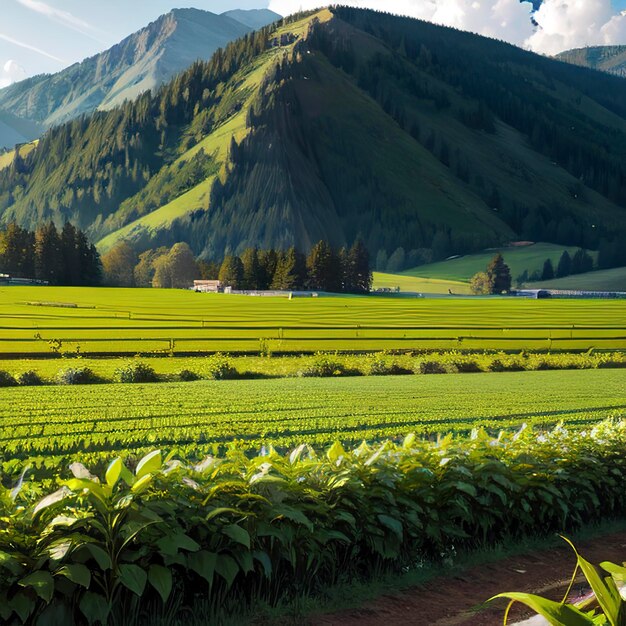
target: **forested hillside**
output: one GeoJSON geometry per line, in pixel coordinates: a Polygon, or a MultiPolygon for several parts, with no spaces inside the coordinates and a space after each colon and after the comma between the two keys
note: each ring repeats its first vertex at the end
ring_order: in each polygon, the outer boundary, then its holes
{"type": "Polygon", "coordinates": [[[626,46],[593,46],[564,52],[555,57],[561,60],[573,64],[614,74],[626,78],[626,46]]]}
{"type": "Polygon", "coordinates": [[[220,15],[196,9],[174,9],[108,50],[73,65],[55,74],[35,76],[0,90],[0,115],[12,114],[26,130],[18,135],[5,133],[0,125],[0,146],[10,146],[38,137],[44,129],[98,109],[108,110],[128,100],[132,100],[149,89],[154,90],[199,59],[208,60],[217,49],[253,30],[281,18],[271,11],[236,11],[220,15]]]}
{"type": "Polygon", "coordinates": [[[123,238],[143,249],[185,241],[206,258],[220,258],[252,246],[286,249],[293,244],[304,252],[322,238],[338,248],[362,237],[372,254],[390,254],[401,246],[410,258],[437,259],[519,239],[542,240],[596,250],[601,239],[617,239],[626,233],[626,81],[542,57],[501,42],[415,20],[358,9],[339,8],[301,15],[247,36],[221,50],[208,63],[196,63],[157,92],[144,94],[137,101],[51,129],[30,153],[0,164],[0,212],[4,221],[14,220],[31,228],[50,218],[60,224],[67,218],[88,232],[104,252],[123,238]]]}

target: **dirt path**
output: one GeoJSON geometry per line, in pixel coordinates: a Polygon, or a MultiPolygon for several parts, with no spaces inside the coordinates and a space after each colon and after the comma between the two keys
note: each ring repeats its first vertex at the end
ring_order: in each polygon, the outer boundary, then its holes
{"type": "MultiPolygon", "coordinates": [[[[575,562],[571,548],[565,546],[515,557],[465,570],[458,576],[451,578],[437,578],[422,586],[403,590],[397,594],[380,597],[361,608],[312,618],[310,624],[316,626],[483,626],[501,626],[506,601],[486,607],[482,606],[486,599],[501,592],[516,591],[539,593],[556,600],[560,600],[569,582],[575,562]]],[[[619,563],[626,560],[626,531],[590,540],[579,542],[578,547],[584,557],[594,563],[608,560],[619,563]]],[[[511,612],[511,623],[532,616],[521,607],[511,612]]],[[[575,597],[588,591],[582,578],[574,587],[575,597]]]]}

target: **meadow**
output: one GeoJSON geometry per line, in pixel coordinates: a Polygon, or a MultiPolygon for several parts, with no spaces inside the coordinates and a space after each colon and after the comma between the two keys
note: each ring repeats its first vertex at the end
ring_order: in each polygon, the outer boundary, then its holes
{"type": "Polygon", "coordinates": [[[450,299],[374,297],[268,298],[194,293],[190,291],[84,288],[0,287],[0,354],[4,358],[30,355],[45,356],[70,355],[200,354],[220,351],[231,353],[346,351],[407,350],[577,350],[616,350],[626,348],[626,308],[621,301],[573,300],[536,301],[511,298],[492,298],[450,299]]]}
{"type": "Polygon", "coordinates": [[[429,436],[444,432],[466,434],[478,425],[493,430],[518,428],[523,423],[546,427],[562,421],[577,428],[609,418],[626,417],[624,370],[579,371],[520,372],[501,374],[315,379],[290,379],[243,381],[203,381],[188,383],[133,385],[116,384],[0,389],[0,449],[5,460],[52,456],[56,467],[59,457],[88,458],[141,452],[155,447],[182,452],[196,458],[207,452],[224,452],[226,443],[234,442],[242,449],[257,453],[262,446],[291,449],[305,442],[320,448],[339,440],[346,445],[406,436],[408,432],[429,436]]]}

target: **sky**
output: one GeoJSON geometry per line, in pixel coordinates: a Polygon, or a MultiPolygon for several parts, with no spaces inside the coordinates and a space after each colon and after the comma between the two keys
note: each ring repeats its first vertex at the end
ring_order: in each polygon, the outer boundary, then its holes
{"type": "MultiPolygon", "coordinates": [[[[269,8],[282,15],[322,5],[325,0],[0,0],[0,87],[39,73],[54,72],[108,48],[175,7],[194,7],[219,13],[234,8],[269,8]]],[[[505,40],[543,54],[555,54],[564,50],[587,45],[626,44],[626,0],[546,0],[534,17],[538,26],[533,26],[530,16],[532,7],[528,1],[510,0],[342,0],[342,4],[379,9],[420,18],[505,40]]]]}

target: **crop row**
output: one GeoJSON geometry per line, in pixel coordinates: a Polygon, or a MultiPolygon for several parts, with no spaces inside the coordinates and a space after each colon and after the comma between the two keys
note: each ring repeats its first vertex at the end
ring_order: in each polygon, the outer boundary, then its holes
{"type": "Polygon", "coordinates": [[[283,457],[272,449],[251,459],[236,447],[224,458],[208,457],[196,464],[153,450],[132,469],[117,457],[98,476],[76,461],[71,466],[72,477],[65,481],[55,473],[39,483],[25,470],[17,485],[0,486],[0,617],[5,624],[93,624],[126,623],[130,615],[183,615],[200,600],[218,624],[223,607],[253,608],[261,602],[273,604],[300,594],[314,594],[341,581],[368,578],[375,572],[398,571],[458,550],[489,546],[508,538],[570,530],[583,524],[626,513],[626,422],[606,422],[586,432],[571,432],[561,427],[537,435],[529,428],[496,437],[477,429],[469,439],[441,438],[429,443],[409,434],[401,443],[364,444],[349,452],[337,442],[320,455],[305,443],[283,457]]]}
{"type": "Polygon", "coordinates": [[[72,387],[37,387],[0,390],[0,449],[3,460],[41,457],[36,463],[55,465],[72,454],[95,460],[116,450],[123,454],[137,454],[149,447],[174,447],[197,456],[209,451],[220,452],[231,442],[238,442],[248,451],[258,451],[264,444],[284,448],[295,446],[304,440],[319,447],[338,439],[347,444],[403,436],[407,431],[430,435],[441,432],[467,433],[477,424],[493,430],[518,427],[522,422],[551,426],[562,420],[579,428],[607,417],[626,416],[623,370],[592,370],[446,376],[260,380],[134,385],[88,385],[72,387]]]}
{"type": "Polygon", "coordinates": [[[302,377],[373,376],[421,374],[438,374],[527,371],[626,368],[626,352],[599,353],[567,353],[541,354],[524,352],[515,354],[500,353],[465,353],[453,352],[418,354],[391,354],[384,352],[356,356],[352,355],[319,353],[313,356],[285,357],[254,359],[247,357],[231,357],[217,353],[208,357],[190,357],[181,359],[137,358],[127,361],[106,359],[64,358],[59,369],[59,360],[21,361],[8,361],[0,372],[0,387],[52,384],[69,385],[115,382],[134,383],[237,379],[298,376],[302,377]],[[178,369],[173,368],[174,362],[179,364],[178,369]]]}

